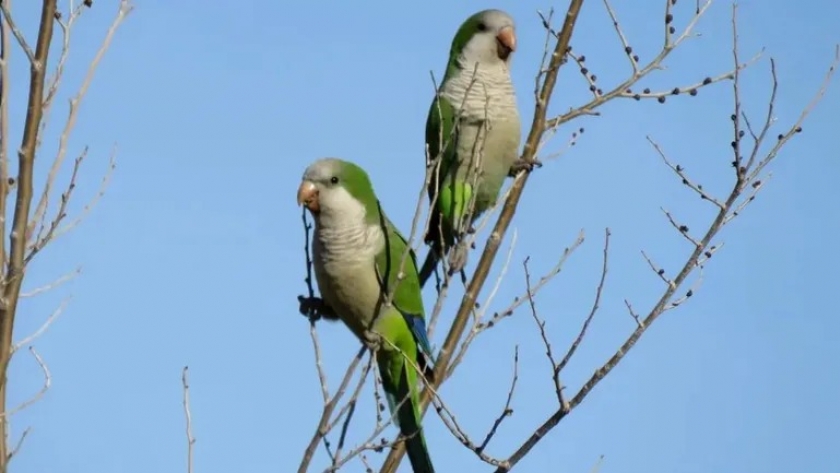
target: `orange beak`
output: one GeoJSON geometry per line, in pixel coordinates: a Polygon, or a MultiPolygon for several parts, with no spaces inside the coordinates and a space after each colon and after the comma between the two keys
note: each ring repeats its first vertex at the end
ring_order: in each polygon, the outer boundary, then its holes
{"type": "Polygon", "coordinates": [[[512,26],[506,26],[497,34],[497,39],[501,45],[512,51],[516,51],[516,38],[514,30],[512,26]]]}
{"type": "Polygon", "coordinates": [[[304,180],[298,189],[297,198],[298,205],[305,205],[311,212],[316,213],[319,211],[319,199],[318,201],[319,194],[315,184],[309,181],[304,180]]]}

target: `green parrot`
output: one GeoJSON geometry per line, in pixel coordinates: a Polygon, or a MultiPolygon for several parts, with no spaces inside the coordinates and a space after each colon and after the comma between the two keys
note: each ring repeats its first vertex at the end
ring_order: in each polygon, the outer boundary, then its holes
{"type": "Polygon", "coordinates": [[[406,448],[414,473],[435,473],[422,430],[416,365],[432,382],[434,360],[427,337],[423,303],[414,252],[409,251],[400,273],[400,265],[407,246],[406,240],[384,214],[367,173],[356,164],[336,158],[323,158],[314,162],[305,170],[297,195],[298,203],[306,206],[315,221],[312,247],[314,271],[321,299],[301,299],[301,310],[306,312],[308,306],[328,320],[341,320],[362,342],[375,351],[377,363],[390,409],[401,432],[406,438],[406,448]],[[393,291],[392,303],[386,306],[383,301],[393,291]]]}
{"type": "Polygon", "coordinates": [[[489,9],[473,14],[458,29],[452,41],[444,78],[432,102],[426,121],[426,140],[429,158],[434,159],[440,154],[439,172],[433,175],[427,189],[430,201],[438,194],[425,238],[430,250],[420,272],[420,285],[424,286],[440,259],[453,247],[450,257],[450,274],[461,271],[467,262],[467,249],[464,244],[454,245],[480,215],[495,203],[505,178],[515,176],[520,170],[534,167],[519,159],[521,126],[515,93],[510,74],[510,63],[516,47],[515,25],[511,16],[501,10],[489,9]],[[472,214],[468,204],[475,198],[472,214]]]}

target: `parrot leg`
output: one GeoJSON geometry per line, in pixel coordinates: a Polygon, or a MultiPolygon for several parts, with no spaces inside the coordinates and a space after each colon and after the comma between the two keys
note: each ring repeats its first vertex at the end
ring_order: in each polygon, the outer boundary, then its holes
{"type": "Polygon", "coordinates": [[[364,338],[363,342],[366,347],[373,352],[378,351],[381,347],[382,343],[382,339],[381,335],[375,332],[367,329],[364,333],[364,338]]]}
{"type": "Polygon", "coordinates": [[[526,161],[518,157],[511,166],[509,172],[509,177],[514,177],[521,171],[526,171],[531,172],[534,168],[542,167],[542,162],[536,159],[532,162],[526,161]]]}
{"type": "Polygon", "coordinates": [[[319,297],[306,297],[299,295],[298,297],[300,314],[315,320],[322,318],[332,321],[335,321],[339,319],[334,310],[330,307],[319,297]]]}
{"type": "Polygon", "coordinates": [[[451,250],[449,256],[449,276],[453,275],[463,270],[467,263],[468,249],[464,241],[462,240],[457,243],[451,250]]]}

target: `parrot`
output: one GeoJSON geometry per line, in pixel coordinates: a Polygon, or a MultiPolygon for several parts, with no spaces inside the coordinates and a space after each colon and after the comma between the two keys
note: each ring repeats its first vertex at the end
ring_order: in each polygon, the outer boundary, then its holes
{"type": "Polygon", "coordinates": [[[403,236],[384,213],[368,175],[359,165],[342,159],[329,157],[315,160],[305,170],[297,195],[298,205],[304,205],[314,219],[312,242],[312,260],[315,277],[321,297],[306,299],[301,296],[301,312],[307,313],[310,309],[326,320],[341,320],[358,339],[374,352],[384,391],[395,423],[406,440],[406,448],[414,473],[435,473],[422,430],[417,367],[428,381],[434,381],[434,361],[427,334],[422,296],[418,278],[416,257],[403,236]],[[391,304],[384,304],[386,296],[393,291],[391,304]]]}
{"type": "Polygon", "coordinates": [[[463,270],[467,259],[467,250],[464,244],[455,245],[455,239],[472,230],[470,225],[496,201],[506,177],[513,177],[523,169],[532,170],[536,163],[527,163],[518,157],[522,131],[516,96],[510,74],[511,61],[516,49],[515,21],[503,10],[489,9],[475,13],[462,23],[452,41],[444,78],[434,97],[427,116],[425,135],[429,159],[440,157],[440,164],[426,188],[432,208],[424,242],[431,247],[420,272],[421,289],[435,269],[438,261],[452,248],[450,259],[450,275],[463,270]],[[469,204],[472,198],[474,202],[471,215],[469,204]]]}

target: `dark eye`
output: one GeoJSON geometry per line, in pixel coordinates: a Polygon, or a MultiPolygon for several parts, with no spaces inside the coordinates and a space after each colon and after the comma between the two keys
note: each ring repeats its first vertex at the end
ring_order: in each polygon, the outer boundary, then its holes
{"type": "Polygon", "coordinates": [[[487,28],[486,24],[482,22],[483,23],[479,23],[477,27],[479,31],[483,31],[487,30],[487,28]]]}
{"type": "Polygon", "coordinates": [[[330,182],[333,184],[337,184],[339,182],[339,178],[334,176],[330,179],[330,182]]]}

